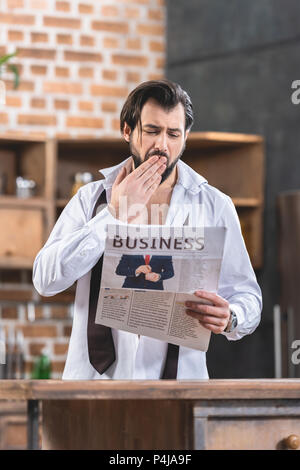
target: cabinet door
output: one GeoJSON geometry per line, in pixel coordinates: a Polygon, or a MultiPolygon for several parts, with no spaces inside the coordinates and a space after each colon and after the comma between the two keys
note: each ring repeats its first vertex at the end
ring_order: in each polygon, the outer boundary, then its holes
{"type": "Polygon", "coordinates": [[[0,219],[1,223],[0,238],[0,265],[4,267],[12,267],[17,266],[26,268],[30,268],[37,253],[43,245],[43,211],[40,209],[16,208],[6,208],[0,207],[0,219]]]}
{"type": "Polygon", "coordinates": [[[248,404],[246,400],[243,403],[231,402],[221,404],[204,406],[194,408],[194,445],[196,449],[221,450],[263,450],[300,449],[300,404],[299,400],[294,400],[290,403],[285,405],[273,403],[263,403],[259,400],[255,403],[248,404]]]}

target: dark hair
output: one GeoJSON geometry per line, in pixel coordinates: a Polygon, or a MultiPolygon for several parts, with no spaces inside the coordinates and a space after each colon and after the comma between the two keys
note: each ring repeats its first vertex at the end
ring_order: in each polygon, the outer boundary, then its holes
{"type": "Polygon", "coordinates": [[[155,99],[161,107],[167,110],[173,109],[176,105],[180,103],[183,105],[185,113],[185,130],[190,130],[193,124],[193,108],[191,100],[188,94],[178,84],[163,78],[162,80],[152,80],[144,82],[139,85],[133,90],[129,94],[124,104],[120,114],[120,129],[123,133],[125,122],[129,125],[132,132],[138,123],[141,127],[141,115],[142,109],[147,100],[151,98],[155,99]]]}

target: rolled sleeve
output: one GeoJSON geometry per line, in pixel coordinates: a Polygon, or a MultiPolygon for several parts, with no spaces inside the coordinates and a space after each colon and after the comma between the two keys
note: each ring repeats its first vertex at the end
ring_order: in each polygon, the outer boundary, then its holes
{"type": "Polygon", "coordinates": [[[107,225],[119,223],[106,207],[94,217],[90,220],[87,220],[88,207],[84,204],[80,189],[77,194],[72,198],[62,212],[55,225],[46,243],[36,256],[33,267],[33,283],[37,291],[44,296],[51,296],[63,291],[74,284],[73,283],[84,275],[95,265],[104,251],[107,229],[107,225]]]}

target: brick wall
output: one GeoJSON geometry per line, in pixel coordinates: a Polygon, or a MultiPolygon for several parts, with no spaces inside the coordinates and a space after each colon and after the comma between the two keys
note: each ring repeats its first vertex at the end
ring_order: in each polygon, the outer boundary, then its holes
{"type": "Polygon", "coordinates": [[[19,50],[19,55],[10,62],[19,66],[21,82],[18,90],[13,90],[13,75],[7,71],[3,76],[6,86],[6,103],[0,110],[0,132],[39,134],[45,136],[86,136],[119,135],[119,114],[124,100],[130,91],[140,82],[163,77],[164,73],[165,45],[165,13],[164,0],[92,0],[88,1],[78,0],[66,1],[44,0],[0,0],[0,55],[19,50]]]}
{"type": "MultiPolygon", "coordinates": [[[[5,71],[2,76],[6,86],[6,105],[0,105],[0,132],[15,134],[27,134],[54,137],[96,137],[104,135],[119,135],[119,114],[124,100],[130,91],[139,83],[146,80],[164,77],[165,39],[165,11],[164,0],[74,0],[66,1],[44,0],[0,0],[0,55],[13,52],[18,48],[19,54],[12,61],[20,70],[20,87],[13,91],[13,75],[5,71]]],[[[26,378],[29,378],[34,360],[45,345],[51,353],[53,379],[61,377],[65,361],[72,321],[72,305],[66,305],[36,308],[36,318],[34,322],[29,322],[26,302],[13,303],[16,299],[12,298],[0,303],[0,317],[7,330],[9,325],[23,331],[26,363],[26,378]]]]}
{"type": "Polygon", "coordinates": [[[32,372],[35,359],[39,356],[44,348],[47,348],[48,353],[51,360],[51,378],[56,379],[61,378],[64,367],[71,332],[73,309],[73,304],[65,305],[37,305],[35,308],[35,318],[32,322],[28,313],[28,304],[24,302],[15,303],[1,301],[0,308],[1,324],[6,333],[6,338],[8,338],[9,332],[12,328],[16,336],[17,331],[22,331],[24,340],[25,378],[30,378],[32,372]]]}

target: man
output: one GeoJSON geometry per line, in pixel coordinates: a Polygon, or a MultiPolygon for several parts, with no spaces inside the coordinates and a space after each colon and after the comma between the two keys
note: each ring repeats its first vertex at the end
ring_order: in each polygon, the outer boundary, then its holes
{"type": "MultiPolygon", "coordinates": [[[[51,296],[68,288],[77,280],[77,285],[73,325],[66,365],[63,375],[63,379],[157,379],[171,376],[165,373],[169,359],[170,345],[158,340],[115,329],[109,330],[112,336],[92,343],[87,336],[93,334],[94,323],[90,321],[92,308],[97,298],[99,279],[96,271],[100,272],[102,255],[104,251],[107,223],[161,224],[179,226],[186,224],[185,207],[203,204],[205,217],[205,226],[226,226],[227,230],[219,282],[218,294],[201,291],[194,292],[199,299],[209,301],[210,305],[188,302],[186,313],[199,321],[201,325],[216,334],[223,334],[230,340],[237,340],[253,332],[259,323],[262,304],[261,293],[246,250],[235,208],[230,198],[212,186],[201,176],[180,160],[193,120],[192,102],[186,92],[178,85],[167,80],[144,82],[130,93],[121,111],[120,124],[122,135],[129,145],[131,157],[118,165],[101,170],[104,180],[94,182],[82,187],[65,208],[57,222],[45,246],[37,255],[33,269],[33,282],[39,294],[51,296]],[[109,361],[101,372],[91,363],[92,352],[102,357],[112,342],[115,355],[113,362],[109,361]],[[108,205],[96,214],[95,209],[104,194],[108,205]]],[[[177,352],[175,379],[199,379],[208,378],[205,353],[181,346],[177,352]]]]}
{"type": "Polygon", "coordinates": [[[123,255],[116,269],[116,274],[122,276],[126,276],[122,288],[131,288],[150,289],[163,290],[163,280],[172,278],[174,275],[173,265],[171,256],[161,256],[153,255],[155,256],[145,255],[146,256],[138,255],[123,255]]]}

